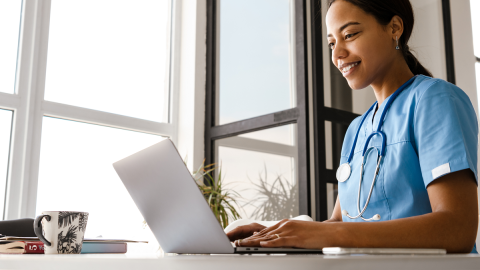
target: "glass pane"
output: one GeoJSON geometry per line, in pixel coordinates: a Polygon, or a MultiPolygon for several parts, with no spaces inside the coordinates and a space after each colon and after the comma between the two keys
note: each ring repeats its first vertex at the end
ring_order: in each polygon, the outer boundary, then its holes
{"type": "MultiPolygon", "coordinates": [[[[296,162],[297,150],[296,146],[285,145],[237,136],[216,141],[216,152],[217,162],[221,167],[222,177],[224,188],[238,192],[236,199],[238,203],[237,209],[242,217],[257,220],[277,220],[297,216],[299,212],[298,203],[297,166],[296,162]]],[[[291,128],[296,128],[296,124],[291,124],[291,128]]]]}
{"type": "Polygon", "coordinates": [[[478,57],[480,58],[480,16],[478,16],[480,13],[480,1],[476,0],[470,0],[471,15],[474,44],[474,54],[478,57]]]}
{"type": "Polygon", "coordinates": [[[332,216],[335,205],[336,199],[337,201],[338,191],[338,185],[336,184],[327,183],[327,190],[326,188],[327,195],[326,193],[327,199],[327,217],[328,219],[332,216]]]}
{"type": "Polygon", "coordinates": [[[45,95],[46,100],[160,122],[168,122],[168,54],[170,1],[146,0],[129,1],[125,0],[73,0],[67,1],[53,0],[51,10],[45,95]]]}
{"type": "Polygon", "coordinates": [[[290,145],[295,145],[295,135],[296,129],[291,125],[285,125],[287,126],[282,126],[254,132],[239,135],[239,137],[249,138],[264,141],[268,141],[281,144],[290,145]]]}
{"type": "MultiPolygon", "coordinates": [[[[343,140],[345,136],[348,126],[343,124],[335,123],[329,121],[325,121],[325,149],[326,165],[326,169],[333,170],[335,173],[340,164],[342,145],[343,147],[343,140]]],[[[334,189],[336,189],[337,184],[333,185],[334,189]]],[[[336,181],[336,177],[335,179],[328,179],[331,180],[336,181]]]]}
{"type": "Polygon", "coordinates": [[[160,141],[162,137],[153,135],[100,126],[53,118],[44,117],[43,124],[39,179],[36,211],[39,215],[42,211],[53,210],[77,210],[90,212],[85,238],[96,238],[94,237],[148,240],[149,244],[135,244],[129,245],[129,253],[137,251],[148,251],[153,252],[158,249],[158,243],[149,229],[144,227],[143,218],[112,166],[113,163],[151,145],[160,141]]]}
{"type": "Polygon", "coordinates": [[[3,220],[5,198],[6,192],[6,186],[8,175],[9,154],[10,150],[11,131],[13,112],[8,110],[4,110],[0,109],[0,171],[0,220],[3,220]]]}
{"type": "Polygon", "coordinates": [[[325,121],[325,149],[326,165],[326,169],[328,169],[332,170],[333,168],[333,141],[332,134],[333,136],[332,129],[332,122],[330,121],[325,121]]]}
{"type": "Polygon", "coordinates": [[[218,64],[217,76],[218,110],[217,124],[224,124],[295,107],[294,67],[293,58],[294,49],[291,17],[291,2],[287,0],[217,0],[218,6],[219,19],[217,20],[218,64]]]}
{"type": "Polygon", "coordinates": [[[13,94],[15,90],[15,78],[17,58],[17,50],[18,46],[22,0],[10,0],[8,1],[0,1],[0,34],[1,38],[0,47],[0,92],[12,93],[13,94]]]}

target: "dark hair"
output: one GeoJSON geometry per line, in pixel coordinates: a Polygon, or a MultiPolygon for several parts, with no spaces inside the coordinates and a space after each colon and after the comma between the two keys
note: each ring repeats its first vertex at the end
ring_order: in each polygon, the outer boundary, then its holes
{"type": "MultiPolygon", "coordinates": [[[[407,44],[412,32],[414,24],[414,15],[412,6],[409,0],[342,0],[352,4],[360,8],[365,12],[373,16],[380,24],[385,26],[389,24],[392,18],[396,15],[402,18],[404,27],[403,33],[399,40],[399,45],[407,64],[414,75],[421,74],[431,77],[433,77],[431,73],[424,67],[412,53],[408,45],[407,44]]],[[[328,9],[333,3],[337,0],[328,0],[328,9]]]]}

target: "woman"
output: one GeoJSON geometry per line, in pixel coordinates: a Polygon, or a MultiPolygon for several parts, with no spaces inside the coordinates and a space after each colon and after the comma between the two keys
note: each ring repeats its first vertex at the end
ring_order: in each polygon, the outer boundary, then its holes
{"type": "Polygon", "coordinates": [[[478,126],[475,112],[467,95],[456,86],[432,76],[410,52],[407,44],[412,32],[414,20],[412,6],[408,0],[330,0],[326,20],[329,47],[333,50],[332,61],[354,90],[372,86],[378,103],[363,115],[351,123],[345,137],[341,157],[341,167],[337,173],[339,180],[339,193],[331,219],[324,222],[312,222],[285,220],[269,228],[256,224],[239,227],[227,234],[239,246],[286,247],[309,248],[342,247],[429,248],[441,248],[450,253],[476,252],[474,245],[478,226],[477,182],[477,142],[478,126]],[[382,154],[382,134],[376,133],[368,143],[370,148],[365,155],[366,161],[359,203],[357,204],[362,156],[369,134],[381,130],[386,137],[385,154],[380,160],[378,155],[382,154]],[[378,159],[380,163],[380,170],[374,179],[378,159]],[[364,209],[373,183],[369,205],[364,209]]]}

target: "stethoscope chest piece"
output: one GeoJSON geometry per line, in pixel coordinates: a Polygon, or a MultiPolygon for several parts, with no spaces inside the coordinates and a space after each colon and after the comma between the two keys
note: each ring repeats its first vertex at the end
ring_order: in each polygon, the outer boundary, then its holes
{"type": "Polygon", "coordinates": [[[346,163],[341,164],[337,170],[336,175],[337,180],[340,182],[345,182],[350,176],[351,172],[351,168],[348,162],[346,163]]]}

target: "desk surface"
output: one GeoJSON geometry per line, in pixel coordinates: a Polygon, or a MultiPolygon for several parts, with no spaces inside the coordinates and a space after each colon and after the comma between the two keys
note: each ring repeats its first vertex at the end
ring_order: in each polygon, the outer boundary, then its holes
{"type": "Polygon", "coordinates": [[[118,255],[112,254],[66,255],[2,255],[0,257],[0,269],[47,269],[51,270],[70,269],[74,270],[79,269],[93,270],[98,269],[114,269],[118,270],[129,269],[193,269],[198,270],[231,269],[272,269],[279,270],[286,269],[290,270],[305,269],[362,269],[375,270],[396,269],[407,270],[417,269],[426,270],[433,269],[437,270],[444,269],[480,269],[480,255],[472,255],[468,254],[462,255],[404,256],[371,255],[341,256],[315,255],[259,255],[255,256],[249,255],[149,255],[142,256],[125,254],[118,255]]]}

